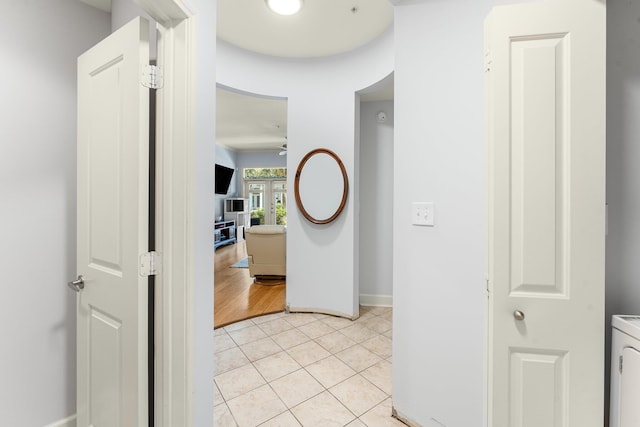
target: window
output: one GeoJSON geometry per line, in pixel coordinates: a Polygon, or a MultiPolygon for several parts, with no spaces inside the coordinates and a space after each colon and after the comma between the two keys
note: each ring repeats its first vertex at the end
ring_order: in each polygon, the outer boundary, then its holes
{"type": "Polygon", "coordinates": [[[244,182],[244,197],[249,198],[249,210],[251,218],[258,218],[260,224],[276,225],[286,225],[287,201],[287,197],[286,168],[245,168],[243,172],[244,182]]]}

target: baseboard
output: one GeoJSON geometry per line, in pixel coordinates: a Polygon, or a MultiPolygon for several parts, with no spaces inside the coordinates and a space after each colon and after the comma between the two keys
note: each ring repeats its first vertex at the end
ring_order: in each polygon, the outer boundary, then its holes
{"type": "Polygon", "coordinates": [[[326,310],[315,308],[295,307],[291,307],[288,303],[285,308],[286,313],[314,313],[325,314],[339,317],[343,317],[351,320],[355,320],[359,317],[358,315],[354,316],[350,315],[344,313],[331,310],[326,310]]]}
{"type": "Polygon", "coordinates": [[[45,427],[76,427],[76,416],[75,414],[73,415],[68,417],[62,420],[46,425],[45,427]]]}
{"type": "Polygon", "coordinates": [[[380,295],[364,294],[360,294],[359,299],[360,305],[369,306],[392,307],[393,299],[392,295],[380,295]]]}
{"type": "MultiPolygon", "coordinates": [[[[393,297],[390,295],[380,295],[360,294],[359,299],[359,304],[365,306],[392,307],[392,303],[393,297]]],[[[349,319],[354,320],[358,318],[359,314],[352,316],[345,313],[329,310],[324,310],[315,308],[299,307],[291,307],[288,303],[285,308],[286,313],[293,313],[297,312],[302,313],[319,313],[348,318],[349,319]]]]}
{"type": "Polygon", "coordinates": [[[391,416],[406,425],[410,427],[422,427],[421,425],[410,420],[406,417],[401,414],[396,410],[394,406],[392,406],[392,414],[391,416]]]}
{"type": "Polygon", "coordinates": [[[392,417],[396,419],[406,425],[410,427],[448,427],[444,424],[433,418],[430,418],[424,426],[420,424],[413,421],[407,417],[400,413],[392,405],[392,417]]]}

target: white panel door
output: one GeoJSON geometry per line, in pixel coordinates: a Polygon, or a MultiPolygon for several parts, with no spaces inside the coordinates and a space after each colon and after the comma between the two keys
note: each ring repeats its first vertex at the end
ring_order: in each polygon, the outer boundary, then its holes
{"type": "Polygon", "coordinates": [[[488,109],[488,230],[489,426],[494,427],[586,427],[603,425],[604,332],[605,135],[605,4],[598,0],[559,0],[551,2],[495,7],[486,22],[486,74],[488,109]]]}
{"type": "Polygon", "coordinates": [[[146,426],[148,422],[147,383],[147,279],[139,274],[139,258],[148,248],[148,164],[149,90],[139,83],[142,66],[149,63],[148,46],[148,21],[136,18],[78,58],[78,135],[77,158],[78,170],[77,209],[77,270],[84,278],[84,288],[77,293],[77,426],[84,427],[146,426]]]}

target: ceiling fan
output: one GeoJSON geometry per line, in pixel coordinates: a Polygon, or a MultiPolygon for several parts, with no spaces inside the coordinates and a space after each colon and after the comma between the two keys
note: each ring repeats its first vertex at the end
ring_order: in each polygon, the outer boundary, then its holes
{"type": "Polygon", "coordinates": [[[284,143],[280,148],[281,151],[278,154],[281,156],[283,156],[287,154],[287,143],[284,143]]]}

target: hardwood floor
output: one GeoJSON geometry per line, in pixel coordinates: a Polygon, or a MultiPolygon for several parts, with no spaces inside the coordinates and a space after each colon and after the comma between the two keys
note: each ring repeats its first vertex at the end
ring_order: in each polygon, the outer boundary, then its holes
{"type": "Polygon", "coordinates": [[[285,307],[285,284],[279,285],[263,285],[255,284],[249,273],[249,268],[235,268],[229,267],[247,256],[245,242],[241,241],[235,244],[219,247],[216,251],[214,257],[214,275],[215,279],[214,294],[214,329],[223,326],[242,320],[265,314],[283,311],[285,307]]]}

